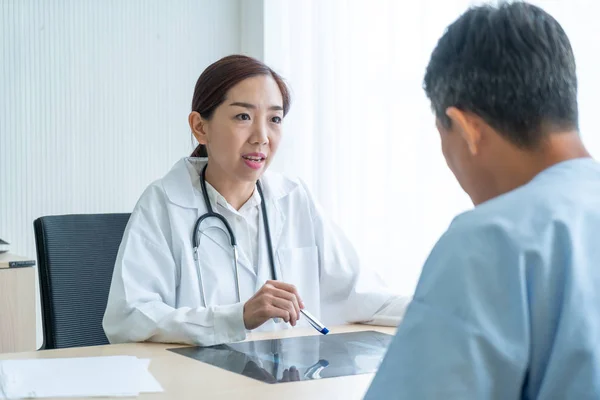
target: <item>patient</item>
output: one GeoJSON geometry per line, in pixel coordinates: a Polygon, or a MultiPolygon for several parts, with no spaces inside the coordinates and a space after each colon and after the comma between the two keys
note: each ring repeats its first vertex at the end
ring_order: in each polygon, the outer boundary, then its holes
{"type": "Polygon", "coordinates": [[[456,218],[432,251],[424,267],[411,305],[367,394],[367,399],[579,399],[600,397],[600,165],[591,159],[579,136],[576,67],[570,42],[558,22],[544,11],[523,2],[471,8],[448,28],[433,52],[424,79],[424,88],[433,108],[446,162],[476,207],[456,218]]]}

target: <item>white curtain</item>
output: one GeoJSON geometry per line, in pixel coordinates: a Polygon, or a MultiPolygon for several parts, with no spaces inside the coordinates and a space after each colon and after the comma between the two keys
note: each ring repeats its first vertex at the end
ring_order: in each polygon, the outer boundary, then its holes
{"type": "MultiPolygon", "coordinates": [[[[323,206],[354,243],[364,263],[379,271],[392,287],[404,293],[412,293],[424,261],[432,247],[456,214],[473,207],[445,165],[429,104],[421,88],[423,74],[432,50],[445,28],[473,3],[482,3],[466,0],[423,0],[415,1],[381,0],[314,0],[292,1],[265,0],[265,31],[264,60],[286,77],[293,90],[292,109],[285,123],[284,139],[273,167],[288,174],[299,176],[307,182],[323,206]]],[[[600,8],[597,1],[548,0],[536,2],[557,18],[571,38],[577,57],[580,81],[581,126],[584,138],[592,151],[600,150],[600,142],[594,127],[596,93],[600,92],[600,60],[600,28],[595,20],[600,8]]]]}

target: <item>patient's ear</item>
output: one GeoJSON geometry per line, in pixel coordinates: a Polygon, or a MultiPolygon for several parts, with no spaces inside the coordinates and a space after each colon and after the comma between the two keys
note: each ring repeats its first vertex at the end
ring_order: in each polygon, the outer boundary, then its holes
{"type": "Polygon", "coordinates": [[[458,132],[466,143],[470,153],[473,155],[477,154],[479,150],[479,146],[482,138],[482,132],[484,128],[483,121],[480,117],[472,113],[461,110],[455,107],[450,107],[446,110],[446,114],[451,121],[452,126],[456,128],[455,130],[458,132]]]}

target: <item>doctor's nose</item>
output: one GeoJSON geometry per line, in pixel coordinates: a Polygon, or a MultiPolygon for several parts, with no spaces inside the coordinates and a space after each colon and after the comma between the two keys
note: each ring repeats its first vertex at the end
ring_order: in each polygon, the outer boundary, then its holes
{"type": "Polygon", "coordinates": [[[253,132],[249,139],[249,142],[254,145],[267,145],[269,142],[268,132],[266,126],[263,124],[257,123],[253,128],[253,132]]]}

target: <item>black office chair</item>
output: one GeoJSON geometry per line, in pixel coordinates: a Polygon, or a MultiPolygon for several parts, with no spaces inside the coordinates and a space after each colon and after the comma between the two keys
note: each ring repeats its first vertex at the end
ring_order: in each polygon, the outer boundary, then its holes
{"type": "Polygon", "coordinates": [[[101,325],[108,297],[114,265],[121,240],[130,214],[91,214],[81,215],[46,216],[34,221],[42,311],[43,331],[44,340],[42,349],[50,349],[109,344],[101,325]]]}

